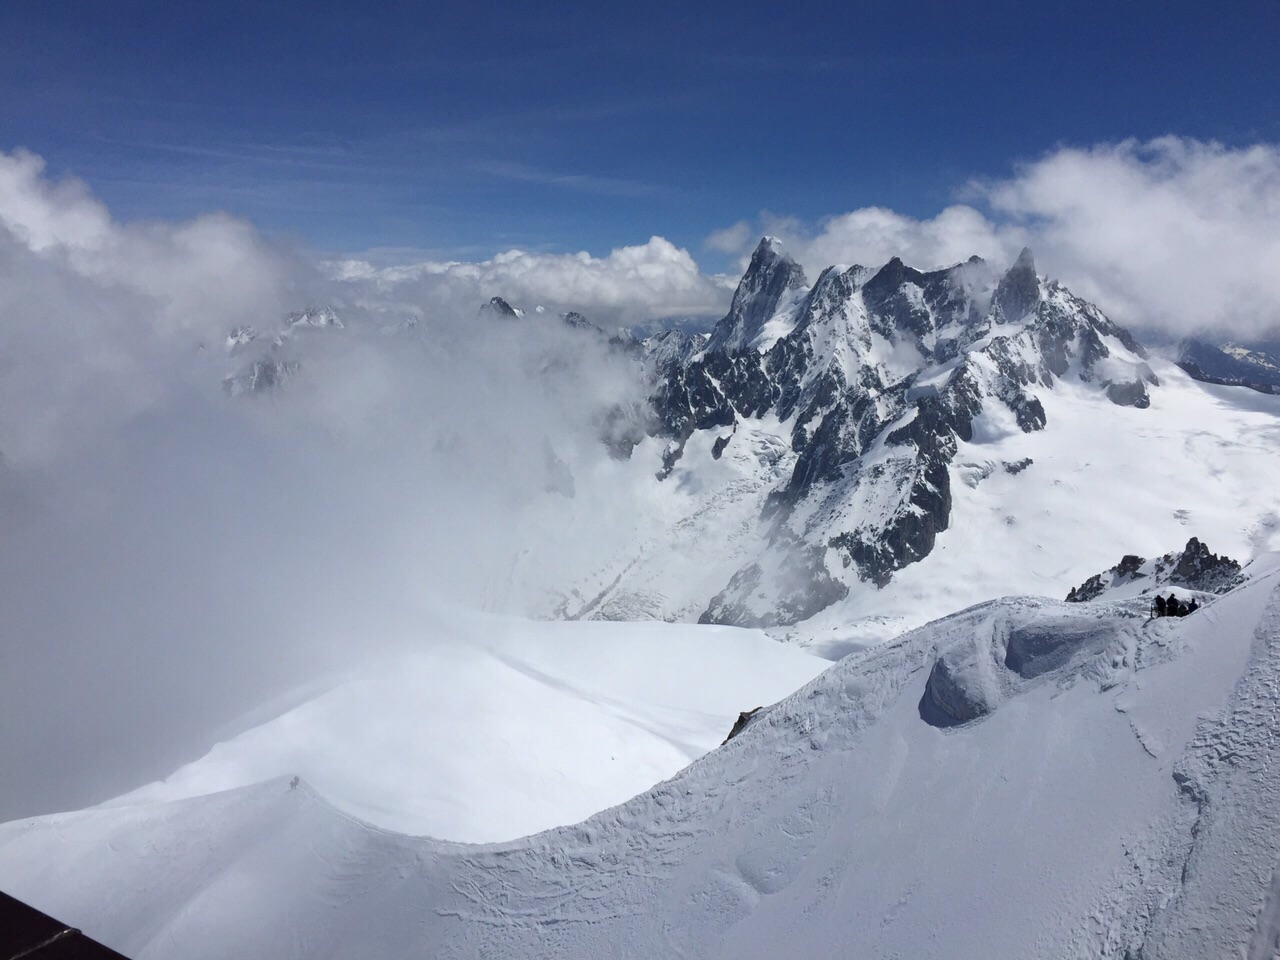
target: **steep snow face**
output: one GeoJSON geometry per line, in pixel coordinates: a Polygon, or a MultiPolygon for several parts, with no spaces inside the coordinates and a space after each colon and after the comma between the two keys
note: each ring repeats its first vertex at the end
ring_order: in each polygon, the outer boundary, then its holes
{"type": "Polygon", "coordinates": [[[660,624],[539,623],[506,618],[453,616],[436,637],[386,656],[357,673],[282,698],[290,706],[269,720],[246,718],[247,729],[162,781],[141,788],[114,802],[131,805],[199,796],[279,777],[300,776],[338,809],[386,829],[469,842],[504,840],[579,820],[630,797],[670,775],[722,742],[740,710],[776,701],[814,677],[827,663],[753,631],[660,624]]]}
{"type": "Polygon", "coordinates": [[[464,846],[389,834],[334,811],[310,785],[277,780],[209,796],[108,806],[0,826],[0,885],[132,956],[599,958],[660,955],[709,957],[854,956],[1073,958],[1267,956],[1274,947],[1280,905],[1272,872],[1280,857],[1280,766],[1274,721],[1280,706],[1280,557],[1254,563],[1248,583],[1182,620],[1148,620],[1142,601],[1083,604],[1011,598],[975,607],[836,665],[792,696],[756,716],[735,739],[648,792],[579,824],[496,846],[464,846]]]}

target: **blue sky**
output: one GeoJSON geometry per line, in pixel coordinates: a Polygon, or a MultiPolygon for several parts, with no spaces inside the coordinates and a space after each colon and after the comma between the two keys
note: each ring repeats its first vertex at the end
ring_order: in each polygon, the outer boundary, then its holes
{"type": "Polygon", "coordinates": [[[702,246],[709,232],[764,211],[811,220],[868,205],[884,205],[913,216],[932,216],[973,177],[1000,177],[1056,147],[1174,134],[1233,145],[1280,140],[1280,87],[1274,62],[1280,4],[1266,0],[1249,3],[881,3],[590,4],[309,2],[176,4],[127,0],[7,0],[0,8],[0,149],[28,148],[44,157],[53,175],[76,174],[123,219],[183,217],[221,208],[320,250],[395,248],[473,259],[510,247],[601,253],[660,233],[714,267],[720,255],[702,246]]]}

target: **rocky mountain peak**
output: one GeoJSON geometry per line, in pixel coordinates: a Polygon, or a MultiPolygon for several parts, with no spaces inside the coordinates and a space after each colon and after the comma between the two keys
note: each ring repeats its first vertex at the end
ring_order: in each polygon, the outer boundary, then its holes
{"type": "Polygon", "coordinates": [[[503,298],[499,296],[495,296],[481,306],[481,313],[504,318],[513,319],[523,316],[523,312],[513,307],[503,298]]]}
{"type": "Polygon", "coordinates": [[[802,268],[784,250],[776,238],[764,237],[756,247],[747,270],[736,289],[729,312],[714,328],[707,348],[709,352],[739,353],[752,344],[765,324],[773,315],[786,294],[808,287],[808,283],[802,268]]]}
{"type": "Polygon", "coordinates": [[[1006,273],[997,286],[993,300],[993,307],[997,312],[997,319],[1004,322],[1016,322],[1020,320],[1037,305],[1040,298],[1039,284],[1033,255],[1030,249],[1024,247],[1015,262],[1006,273]]]}
{"type": "Polygon", "coordinates": [[[1150,560],[1134,555],[1125,556],[1119,564],[1091,577],[1079,586],[1072,589],[1065,598],[1067,602],[1085,602],[1128,594],[1143,595],[1172,586],[1208,593],[1224,594],[1245,580],[1241,565],[1229,557],[1216,555],[1197,537],[1192,536],[1181,551],[1175,551],[1150,560]],[[1136,585],[1127,591],[1121,590],[1131,584],[1136,585]]]}
{"type": "Polygon", "coordinates": [[[701,614],[709,622],[752,625],[795,622],[840,599],[856,581],[886,586],[896,571],[927,556],[950,522],[952,462],[982,413],[1011,420],[1025,434],[1045,429],[1048,417],[1038,394],[1065,378],[1099,392],[1115,403],[1141,408],[1149,405],[1146,385],[1159,386],[1136,341],[1093,306],[1056,284],[1041,284],[1029,249],[1002,276],[977,257],[940,269],[922,272],[895,257],[875,271],[840,265],[829,267],[804,291],[802,271],[767,237],[756,250],[728,316],[718,324],[706,349],[674,337],[645,345],[653,360],[652,425],[641,428],[667,440],[657,475],[663,481],[677,469],[690,442],[719,460],[727,450],[741,461],[752,438],[767,430],[785,446],[763,464],[761,523],[767,524],[767,546],[756,556],[742,555],[743,564],[701,614]]]}

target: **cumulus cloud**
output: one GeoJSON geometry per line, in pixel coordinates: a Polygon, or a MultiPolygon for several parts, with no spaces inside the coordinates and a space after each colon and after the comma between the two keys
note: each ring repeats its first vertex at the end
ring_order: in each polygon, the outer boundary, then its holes
{"type": "Polygon", "coordinates": [[[265,301],[284,303],[298,266],[284,251],[267,243],[249,223],[223,214],[209,214],[184,223],[143,223],[124,225],[114,222],[107,210],[78,180],[52,181],[45,177],[42,159],[22,150],[9,155],[0,152],[0,228],[32,253],[63,263],[79,276],[156,299],[158,314],[138,321],[152,323],[157,333],[204,328],[223,323],[227,316],[261,308],[265,301]]]}
{"type": "Polygon", "coordinates": [[[952,264],[976,254],[998,262],[1018,253],[1020,232],[996,225],[970,206],[956,205],[943,210],[933,218],[918,220],[881,207],[870,207],[828,218],[814,235],[797,237],[797,249],[805,264],[855,263],[877,266],[894,256],[923,269],[952,264]]]}
{"type": "Polygon", "coordinates": [[[311,269],[265,241],[248,223],[223,215],[204,216],[185,223],[118,224],[78,180],[54,182],[45,177],[43,161],[30,153],[0,154],[0,450],[12,461],[41,460],[72,442],[104,434],[110,418],[134,415],[165,391],[167,379],[201,343],[221,339],[230,326],[284,310],[311,269]]]}
{"type": "Polygon", "coordinates": [[[756,239],[752,225],[747,220],[741,220],[725,228],[713,232],[704,240],[704,247],[719,252],[734,255],[742,255],[756,239]]]}
{"type": "Polygon", "coordinates": [[[436,304],[441,307],[474,312],[475,305],[495,295],[526,308],[540,305],[552,310],[575,310],[606,326],[627,324],[657,316],[717,314],[726,308],[732,280],[703,274],[691,254],[656,235],[644,244],[618,248],[601,258],[586,253],[556,254],[509,250],[482,262],[434,261],[380,268],[364,260],[352,259],[330,263],[332,277],[350,286],[350,295],[367,301],[378,299],[436,304]]]}
{"type": "Polygon", "coordinates": [[[1269,144],[1238,148],[1167,136],[1149,142],[1132,141],[1083,149],[1062,148],[1019,170],[1014,178],[975,186],[997,217],[1029,234],[1048,265],[1080,292],[1126,320],[1183,334],[1217,330],[1249,337],[1280,327],[1280,148],[1269,144]]]}
{"type": "MultiPolygon", "coordinates": [[[[812,274],[832,263],[879,265],[895,255],[923,269],[953,263],[975,254],[998,263],[1011,262],[1024,244],[1033,248],[1040,271],[1058,278],[1123,322],[1180,336],[1208,333],[1245,338],[1276,332],[1280,320],[1280,148],[1266,144],[1237,148],[1182,138],[1168,137],[1083,148],[1062,147],[1016,169],[1011,177],[967,184],[960,191],[968,202],[951,206],[924,220],[879,207],[862,208],[811,224],[763,214],[753,234],[777,234],[812,274]]],[[[739,224],[713,235],[726,243],[742,234],[739,224]]]]}

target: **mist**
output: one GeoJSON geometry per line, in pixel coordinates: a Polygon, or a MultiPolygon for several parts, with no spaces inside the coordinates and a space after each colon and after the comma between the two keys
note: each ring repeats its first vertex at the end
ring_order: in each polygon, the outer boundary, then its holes
{"type": "Polygon", "coordinates": [[[449,642],[449,617],[459,609],[545,615],[555,586],[629,536],[635,483],[600,439],[613,411],[636,409],[642,398],[636,362],[601,336],[570,328],[549,312],[513,321],[430,296],[384,298],[329,275],[295,252],[273,245],[245,223],[221,215],[183,224],[119,225],[81,185],[48,183],[36,158],[23,154],[0,161],[0,607],[0,820],[93,804],[162,776],[203,752],[241,715],[307,684],[321,684],[400,645],[449,642]],[[274,389],[234,395],[225,382],[256,362],[278,362],[290,375],[274,389]],[[290,323],[288,312],[310,303],[332,304],[343,326],[322,329],[290,323]],[[229,331],[250,325],[258,335],[245,344],[228,344],[229,331]]]}

